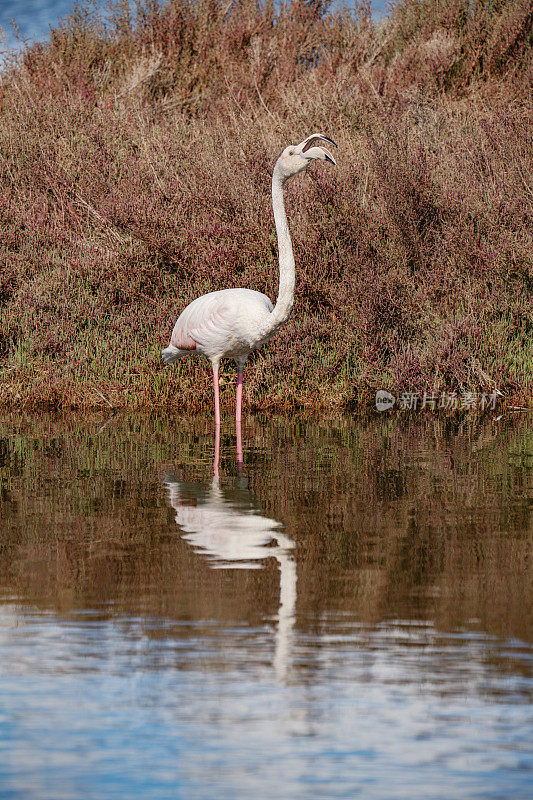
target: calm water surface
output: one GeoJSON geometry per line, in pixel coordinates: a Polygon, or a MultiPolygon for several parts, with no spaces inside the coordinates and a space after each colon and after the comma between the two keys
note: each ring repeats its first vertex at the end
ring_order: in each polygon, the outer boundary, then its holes
{"type": "Polygon", "coordinates": [[[0,419],[0,797],[27,800],[106,798],[244,800],[501,798],[532,797],[531,495],[527,484],[533,436],[526,420],[504,418],[479,425],[412,418],[361,422],[350,418],[246,420],[243,430],[244,465],[238,466],[232,420],[224,420],[218,479],[213,477],[214,442],[210,420],[118,415],[110,421],[97,417],[14,416],[0,419]]]}

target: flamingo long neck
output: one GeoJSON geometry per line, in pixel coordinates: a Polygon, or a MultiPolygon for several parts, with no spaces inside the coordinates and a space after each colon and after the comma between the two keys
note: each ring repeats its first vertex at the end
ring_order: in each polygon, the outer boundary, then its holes
{"type": "Polygon", "coordinates": [[[295,265],[291,239],[284,205],[283,188],[285,180],[277,163],[273,171],[272,187],[272,203],[278,242],[279,258],[279,290],[276,304],[269,318],[265,335],[272,335],[286,321],[291,312],[294,300],[295,278],[295,265]]]}

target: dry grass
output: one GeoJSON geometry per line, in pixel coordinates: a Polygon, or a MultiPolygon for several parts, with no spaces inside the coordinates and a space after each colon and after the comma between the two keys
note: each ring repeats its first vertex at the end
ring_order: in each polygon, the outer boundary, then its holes
{"type": "MultiPolygon", "coordinates": [[[[294,2],[282,9],[250,0],[229,4],[206,0],[173,0],[158,10],[151,2],[139,7],[134,19],[120,3],[105,25],[88,5],[6,67],[0,86],[0,314],[0,405],[32,408],[102,406],[101,392],[116,406],[198,409],[211,404],[210,371],[201,360],[162,370],[160,354],[180,310],[197,295],[216,288],[243,286],[277,294],[276,241],[270,206],[270,172],[278,151],[314,130],[323,129],[339,142],[338,169],[317,168],[288,186],[287,201],[297,260],[297,295],[294,313],[280,336],[248,362],[244,402],[253,409],[365,404],[376,390],[499,390],[515,402],[530,403],[532,366],[531,289],[533,241],[532,224],[531,5],[523,0],[468,3],[452,0],[399,3],[384,23],[376,26],[366,12],[330,12],[324,4],[294,2]]],[[[222,382],[233,381],[233,365],[227,366],[222,382]]]]}

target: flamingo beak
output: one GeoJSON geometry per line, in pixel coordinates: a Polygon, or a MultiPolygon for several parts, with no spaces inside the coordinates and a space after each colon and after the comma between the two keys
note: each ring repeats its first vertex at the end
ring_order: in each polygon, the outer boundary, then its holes
{"type": "Polygon", "coordinates": [[[334,146],[336,148],[338,147],[336,143],[329,137],[326,136],[322,134],[320,134],[319,137],[320,138],[334,146]]]}
{"type": "Polygon", "coordinates": [[[315,133],[305,139],[300,146],[301,148],[301,152],[304,153],[313,146],[316,140],[324,141],[329,143],[335,147],[338,145],[329,137],[325,135],[320,133],[315,133]]]}

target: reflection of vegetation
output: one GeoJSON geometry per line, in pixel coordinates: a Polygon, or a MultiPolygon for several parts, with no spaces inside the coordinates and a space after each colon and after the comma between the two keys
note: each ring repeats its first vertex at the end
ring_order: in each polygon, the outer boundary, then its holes
{"type": "MultiPolygon", "coordinates": [[[[525,461],[531,449],[531,431],[520,421],[481,426],[438,420],[356,422],[347,416],[322,419],[249,421],[245,429],[245,475],[265,515],[282,522],[297,545],[295,555],[298,565],[298,625],[320,625],[325,611],[342,611],[368,622],[390,617],[432,619],[442,628],[461,626],[474,619],[479,626],[496,633],[527,638],[530,625],[531,587],[528,559],[531,543],[525,461]]],[[[158,614],[174,619],[262,619],[265,614],[275,614],[279,588],[275,562],[255,573],[212,571],[178,536],[162,482],[169,467],[183,480],[207,485],[211,479],[213,445],[210,421],[118,416],[98,433],[98,418],[44,418],[9,418],[0,425],[0,517],[2,521],[1,592],[35,604],[69,611],[79,608],[112,606],[120,614],[158,614]]],[[[221,444],[222,485],[233,486],[235,465],[233,436],[226,435],[221,444]]]]}

